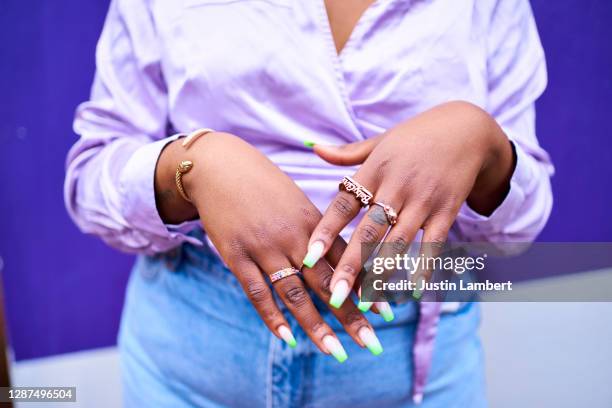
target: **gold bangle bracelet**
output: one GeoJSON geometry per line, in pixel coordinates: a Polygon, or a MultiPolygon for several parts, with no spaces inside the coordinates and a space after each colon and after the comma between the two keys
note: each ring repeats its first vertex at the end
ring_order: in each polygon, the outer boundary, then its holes
{"type": "MultiPolygon", "coordinates": [[[[183,184],[182,179],[183,175],[188,173],[193,167],[193,162],[188,160],[183,160],[178,166],[175,175],[175,181],[177,189],[182,198],[188,202],[192,202],[185,190],[183,184]]],[[[200,137],[209,133],[214,132],[214,130],[206,128],[202,128],[195,131],[189,134],[182,143],[182,147],[188,148],[200,137]]]]}
{"type": "Polygon", "coordinates": [[[182,180],[182,176],[190,171],[193,167],[193,162],[186,160],[180,163],[176,171],[175,178],[176,186],[179,193],[184,200],[191,202],[191,200],[186,193],[183,186],[182,180]]]}

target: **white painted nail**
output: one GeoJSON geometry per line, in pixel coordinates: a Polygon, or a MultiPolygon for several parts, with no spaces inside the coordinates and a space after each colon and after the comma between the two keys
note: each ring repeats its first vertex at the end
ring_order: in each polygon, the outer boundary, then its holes
{"type": "Polygon", "coordinates": [[[379,340],[373,330],[368,327],[363,327],[359,330],[358,335],[360,339],[366,346],[371,353],[376,356],[382,353],[383,349],[381,344],[379,340]]]}
{"type": "Polygon", "coordinates": [[[316,264],[323,254],[324,247],[324,243],[321,241],[316,241],[311,244],[305,257],[302,263],[309,268],[311,268],[316,264]]]}
{"type": "Polygon", "coordinates": [[[336,308],[340,308],[345,299],[347,298],[350,292],[350,288],[347,280],[339,280],[335,285],[332,292],[331,298],[329,303],[336,308]]]}
{"type": "Polygon", "coordinates": [[[287,326],[283,325],[282,325],[278,327],[278,332],[281,337],[291,348],[295,348],[297,344],[297,343],[291,331],[287,326]]]}
{"type": "Polygon", "coordinates": [[[330,335],[326,335],[322,340],[323,343],[330,353],[341,363],[345,361],[348,357],[342,345],[336,337],[330,335]]]}

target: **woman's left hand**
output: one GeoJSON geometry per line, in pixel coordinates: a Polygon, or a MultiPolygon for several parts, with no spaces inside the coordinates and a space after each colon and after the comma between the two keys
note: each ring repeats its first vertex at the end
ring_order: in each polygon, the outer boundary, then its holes
{"type": "MultiPolygon", "coordinates": [[[[422,243],[431,243],[434,247],[443,244],[462,204],[466,201],[471,208],[484,215],[490,215],[504,199],[509,190],[515,159],[511,143],[492,117],[480,108],[466,102],[449,102],[431,109],[391,129],[379,137],[339,147],[315,145],[314,150],[321,158],[333,164],[352,165],[363,163],[352,178],[371,192],[373,196],[366,214],[359,223],[335,270],[330,286],[332,292],[331,305],[339,308],[348,295],[362,267],[362,259],[367,259],[371,253],[362,253],[362,248],[376,247],[385,235],[390,224],[383,207],[373,203],[378,202],[390,206],[398,213],[397,223],[392,227],[385,240],[395,253],[404,254],[420,228],[424,230],[422,243]]],[[[308,251],[304,263],[310,268],[327,252],[340,232],[361,210],[360,204],[353,194],[341,190],[329,206],[310,238],[308,251]]],[[[412,277],[415,282],[428,278],[429,271],[422,271],[420,276],[412,277]]],[[[359,309],[367,310],[368,305],[359,309]]]]}

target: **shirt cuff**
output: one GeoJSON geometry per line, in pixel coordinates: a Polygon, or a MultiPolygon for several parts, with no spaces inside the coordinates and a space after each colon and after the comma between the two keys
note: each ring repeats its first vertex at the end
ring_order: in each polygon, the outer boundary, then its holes
{"type": "Polygon", "coordinates": [[[137,149],[129,159],[121,173],[119,190],[122,202],[121,211],[128,228],[135,230],[146,236],[148,243],[148,252],[153,253],[163,252],[178,246],[184,242],[188,242],[197,245],[203,245],[202,241],[186,234],[200,225],[199,220],[188,221],[177,225],[163,223],[156,206],[154,183],[156,165],[161,152],[166,145],[184,135],[178,134],[145,145],[137,149]]]}
{"type": "Polygon", "coordinates": [[[534,181],[534,172],[532,158],[524,152],[520,145],[513,143],[516,154],[516,165],[510,181],[510,189],[507,195],[503,201],[494,211],[491,215],[487,216],[482,215],[471,209],[466,201],[462,206],[457,217],[456,222],[463,236],[468,237],[473,240],[480,240],[489,241],[491,236],[503,231],[505,227],[513,220],[525,199],[526,194],[525,192],[530,190],[530,186],[534,181]]]}

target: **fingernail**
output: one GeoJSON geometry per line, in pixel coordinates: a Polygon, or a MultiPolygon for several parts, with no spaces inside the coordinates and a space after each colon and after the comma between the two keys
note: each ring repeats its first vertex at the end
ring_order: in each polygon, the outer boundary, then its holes
{"type": "Polygon", "coordinates": [[[320,259],[323,253],[324,247],[324,243],[321,241],[316,241],[311,244],[305,257],[302,263],[309,268],[312,268],[316,262],[320,259]]]}
{"type": "Polygon", "coordinates": [[[365,313],[366,312],[372,307],[373,303],[374,302],[370,302],[362,301],[360,300],[357,306],[359,310],[365,313]]]}
{"type": "Polygon", "coordinates": [[[313,148],[315,144],[314,142],[307,140],[306,139],[303,143],[304,146],[308,148],[313,148]]]}
{"type": "Polygon", "coordinates": [[[424,280],[424,278],[423,277],[419,277],[416,282],[416,287],[413,291],[413,295],[412,293],[414,299],[418,300],[420,299],[422,295],[422,291],[421,288],[423,284],[424,280]]]}
{"type": "Polygon", "coordinates": [[[340,308],[344,301],[350,293],[350,288],[348,282],[345,280],[339,280],[334,287],[329,304],[336,308],[340,308]]]}
{"type": "Polygon", "coordinates": [[[291,348],[295,348],[297,344],[297,343],[291,331],[287,326],[283,325],[282,325],[278,327],[278,332],[281,337],[291,348]]]}
{"type": "Polygon", "coordinates": [[[368,327],[362,327],[358,333],[360,339],[366,346],[371,353],[376,356],[380,355],[383,351],[382,345],[372,329],[368,327]]]}
{"type": "Polygon", "coordinates": [[[323,338],[322,342],[325,346],[337,361],[341,363],[345,361],[348,357],[343,347],[336,337],[328,335],[323,338]]]}
{"type": "Polygon", "coordinates": [[[381,315],[386,322],[390,322],[390,321],[394,320],[394,314],[388,302],[377,302],[376,305],[381,315]]]}

